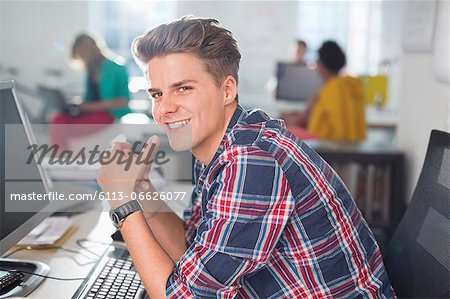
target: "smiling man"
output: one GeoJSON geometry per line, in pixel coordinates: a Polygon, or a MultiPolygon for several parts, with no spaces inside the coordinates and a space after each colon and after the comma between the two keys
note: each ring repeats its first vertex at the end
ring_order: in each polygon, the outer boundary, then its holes
{"type": "MultiPolygon", "coordinates": [[[[238,103],[237,89],[239,64],[241,56],[231,32],[221,27],[217,20],[185,17],[149,30],[137,38],[133,45],[133,52],[148,76],[153,104],[153,117],[166,132],[174,150],[191,150],[196,159],[196,182],[191,203],[183,222],[174,213],[157,209],[146,214],[133,202],[121,203],[112,209],[129,208],[127,216],[119,219],[121,231],[140,276],[151,298],[332,298],[396,298],[383,265],[381,254],[373,235],[342,182],[331,168],[318,155],[299,139],[286,130],[282,121],[271,119],[261,110],[245,111],[238,103]]],[[[133,165],[127,172],[115,162],[100,168],[98,180],[104,192],[154,191],[150,181],[141,179],[145,168],[141,165],[133,165]]],[[[129,144],[118,144],[114,151],[127,151],[129,144]]]]}

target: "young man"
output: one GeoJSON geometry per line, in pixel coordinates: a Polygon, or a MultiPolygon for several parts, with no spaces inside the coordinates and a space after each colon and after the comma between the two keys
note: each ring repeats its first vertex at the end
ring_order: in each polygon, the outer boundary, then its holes
{"type": "MultiPolygon", "coordinates": [[[[153,99],[152,113],[155,119],[167,132],[171,146],[181,151],[189,145],[196,160],[197,177],[191,205],[184,223],[171,212],[157,212],[145,213],[133,202],[115,204],[112,209],[119,210],[125,205],[129,215],[120,221],[121,230],[139,274],[151,298],[323,298],[395,298],[383,264],[379,249],[371,232],[344,185],[331,168],[314,151],[285,129],[282,121],[271,119],[260,110],[245,111],[238,104],[237,88],[240,53],[230,31],[221,27],[216,20],[187,17],[156,27],[136,39],[133,46],[134,54],[144,67],[150,83],[149,93],[153,99]],[[180,141],[188,132],[192,137],[191,142],[180,141]]],[[[153,190],[149,181],[140,182],[146,166],[134,165],[126,172],[121,165],[113,163],[100,168],[98,181],[104,191],[132,193],[147,184],[147,190],[153,190]]],[[[118,144],[113,151],[128,152],[129,144],[118,144]]]]}

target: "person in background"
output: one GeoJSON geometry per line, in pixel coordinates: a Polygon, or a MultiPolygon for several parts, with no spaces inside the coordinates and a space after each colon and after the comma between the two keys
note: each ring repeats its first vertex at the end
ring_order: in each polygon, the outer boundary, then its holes
{"type": "Polygon", "coordinates": [[[306,110],[298,115],[294,126],[288,128],[301,138],[316,138],[336,141],[355,142],[364,140],[366,136],[366,126],[363,87],[359,79],[346,75],[339,75],[346,63],[346,56],[338,44],[333,41],[325,41],[318,50],[318,56],[317,67],[320,75],[324,81],[324,85],[315,97],[309,100],[307,106],[306,110]],[[306,127],[306,131],[301,128],[306,127]]]}
{"type": "Polygon", "coordinates": [[[300,64],[306,67],[307,65],[305,58],[305,56],[307,52],[307,45],[305,41],[301,40],[297,40],[296,43],[295,55],[294,59],[294,63],[299,64],[300,64]]]}
{"type": "Polygon", "coordinates": [[[51,135],[53,143],[59,145],[60,148],[67,148],[68,137],[79,137],[90,134],[102,129],[106,125],[112,124],[117,119],[130,112],[128,105],[130,97],[128,86],[128,74],[125,66],[117,63],[115,58],[106,48],[102,48],[96,40],[87,34],[81,34],[76,37],[72,46],[72,58],[76,60],[81,61],[87,73],[86,77],[84,101],[78,105],[73,105],[68,108],[66,112],[55,116],[52,120],[51,135]],[[56,126],[63,124],[94,124],[97,126],[78,126],[71,131],[71,126],[56,126]]]}
{"type": "MultiPolygon", "coordinates": [[[[307,63],[305,59],[305,56],[307,52],[307,44],[304,40],[298,39],[290,50],[290,57],[294,57],[292,59],[292,63],[298,64],[302,66],[307,67],[307,63]]],[[[265,91],[269,94],[274,98],[275,98],[276,90],[278,82],[277,81],[276,75],[272,75],[267,82],[265,86],[265,91]]]]}

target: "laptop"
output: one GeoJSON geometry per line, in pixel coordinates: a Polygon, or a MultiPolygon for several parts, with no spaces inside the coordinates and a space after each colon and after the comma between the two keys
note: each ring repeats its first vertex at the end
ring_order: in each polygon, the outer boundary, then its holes
{"type": "Polygon", "coordinates": [[[75,117],[80,115],[84,113],[80,109],[79,105],[72,103],[61,90],[40,85],[37,88],[38,93],[45,102],[44,114],[48,116],[49,112],[56,111],[60,113],[65,113],[75,117]]]}
{"type": "Polygon", "coordinates": [[[318,92],[323,84],[323,81],[317,70],[310,69],[300,64],[280,62],[277,66],[277,79],[276,98],[277,100],[286,101],[294,103],[304,103],[318,92]]]}
{"type": "Polygon", "coordinates": [[[39,85],[38,87],[37,85],[37,91],[40,96],[45,100],[47,110],[55,110],[59,112],[65,112],[66,106],[68,104],[68,100],[65,95],[61,90],[44,86],[43,85],[39,85]]]}

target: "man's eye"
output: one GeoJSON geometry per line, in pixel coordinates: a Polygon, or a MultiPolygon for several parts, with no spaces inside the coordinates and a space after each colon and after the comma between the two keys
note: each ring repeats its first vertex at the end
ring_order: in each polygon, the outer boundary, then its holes
{"type": "Polygon", "coordinates": [[[183,91],[181,92],[191,90],[192,88],[188,86],[181,86],[179,89],[179,91],[183,91]]]}
{"type": "Polygon", "coordinates": [[[162,92],[158,92],[156,93],[152,93],[151,96],[152,98],[156,99],[162,96],[162,92]]]}

